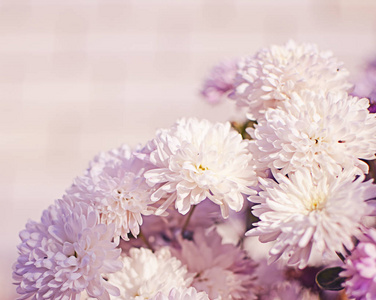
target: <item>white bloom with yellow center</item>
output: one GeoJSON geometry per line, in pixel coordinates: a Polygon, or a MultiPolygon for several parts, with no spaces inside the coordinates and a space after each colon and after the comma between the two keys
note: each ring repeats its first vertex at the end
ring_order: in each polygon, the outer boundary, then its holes
{"type": "Polygon", "coordinates": [[[217,123],[213,124],[206,120],[188,119],[180,119],[172,128],[158,131],[156,138],[149,143],[150,162],[156,166],[145,173],[148,184],[152,186],[159,184],[162,186],[151,196],[152,201],[157,201],[164,197],[168,199],[160,206],[158,213],[165,211],[168,206],[175,201],[175,206],[181,214],[186,214],[190,209],[191,205],[196,205],[207,198],[220,206],[223,216],[227,218],[230,210],[239,211],[244,204],[243,194],[254,194],[253,190],[248,188],[257,184],[254,160],[249,150],[249,141],[242,139],[241,135],[231,128],[230,123],[217,123]]]}
{"type": "Polygon", "coordinates": [[[369,101],[365,98],[361,99],[349,96],[345,93],[339,92],[324,94],[305,91],[300,94],[293,94],[290,102],[286,104],[284,109],[269,109],[265,115],[265,119],[248,132],[254,139],[251,143],[254,155],[265,168],[280,169],[282,173],[287,174],[301,168],[308,168],[312,171],[327,172],[338,174],[344,169],[352,169],[355,174],[368,173],[368,165],[360,159],[371,160],[375,158],[376,148],[376,115],[368,112],[369,101]]]}
{"type": "Polygon", "coordinates": [[[293,174],[289,174],[289,178],[279,173],[274,175],[276,180],[259,178],[263,190],[256,196],[250,196],[250,201],[260,204],[253,207],[253,213],[260,219],[255,228],[248,231],[246,235],[258,236],[261,242],[275,242],[269,252],[269,261],[274,261],[280,258],[289,265],[296,265],[302,268],[311,264],[314,259],[314,255],[321,255],[324,263],[336,259],[336,252],[344,253],[344,247],[351,250],[353,246],[352,237],[360,234],[361,222],[363,217],[371,213],[373,209],[367,201],[375,197],[376,193],[376,186],[369,181],[363,182],[365,176],[360,176],[355,179],[351,173],[342,173],[337,177],[324,172],[321,178],[317,179],[306,169],[300,169],[293,174]]]}

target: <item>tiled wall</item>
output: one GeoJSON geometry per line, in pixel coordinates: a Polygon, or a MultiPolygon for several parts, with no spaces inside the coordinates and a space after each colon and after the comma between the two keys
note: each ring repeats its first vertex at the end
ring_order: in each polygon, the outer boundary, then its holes
{"type": "Polygon", "coordinates": [[[42,210],[63,194],[73,178],[82,172],[88,162],[97,152],[115,147],[123,143],[134,145],[145,142],[153,136],[156,128],[170,126],[178,117],[193,116],[223,121],[242,118],[230,102],[218,107],[210,107],[198,97],[199,86],[209,67],[223,58],[252,53],[261,47],[274,43],[283,43],[290,38],[300,41],[315,42],[323,49],[331,49],[355,75],[365,60],[376,56],[376,0],[213,0],[209,1],[187,0],[86,0],[39,0],[32,1],[0,0],[0,150],[0,224],[2,241],[0,251],[0,299],[14,299],[14,289],[11,285],[11,265],[17,256],[18,233],[29,218],[36,220],[40,217],[42,210]]]}

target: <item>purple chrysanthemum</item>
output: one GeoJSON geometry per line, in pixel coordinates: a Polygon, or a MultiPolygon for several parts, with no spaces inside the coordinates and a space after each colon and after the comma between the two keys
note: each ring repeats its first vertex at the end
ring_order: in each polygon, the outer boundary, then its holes
{"type": "Polygon", "coordinates": [[[370,99],[370,104],[369,108],[368,108],[371,113],[376,113],[376,59],[375,59],[368,64],[365,69],[361,79],[355,84],[355,89],[354,87],[353,95],[360,97],[366,97],[370,99]]]}
{"type": "Polygon", "coordinates": [[[143,216],[152,214],[156,210],[150,205],[153,204],[150,198],[153,191],[147,184],[143,175],[144,172],[148,167],[147,163],[136,158],[129,147],[123,145],[122,147],[100,154],[90,163],[90,167],[83,176],[77,178],[72,186],[67,192],[73,195],[80,200],[96,207],[100,214],[100,223],[105,224],[115,224],[115,238],[118,239],[120,235],[124,240],[128,240],[129,232],[135,237],[140,233],[140,227],[143,221],[143,216]]]}
{"type": "Polygon", "coordinates": [[[227,299],[231,300],[250,299],[256,299],[255,275],[256,263],[248,257],[244,251],[232,244],[226,244],[222,243],[222,239],[217,232],[213,229],[206,231],[200,229],[194,232],[193,240],[180,239],[180,245],[181,249],[176,250],[176,255],[187,267],[189,272],[196,273],[192,285],[199,291],[204,291],[208,294],[209,298],[214,300],[227,299]]]}
{"type": "Polygon", "coordinates": [[[212,104],[217,104],[223,97],[234,89],[234,83],[237,72],[237,65],[238,59],[232,60],[227,60],[220,63],[212,68],[210,74],[206,79],[202,88],[201,93],[207,101],[212,104]]]}
{"type": "Polygon", "coordinates": [[[107,226],[103,224],[98,224],[99,214],[93,207],[85,203],[74,201],[66,196],[44,211],[40,223],[31,221],[26,224],[26,229],[20,232],[21,243],[18,247],[20,256],[14,266],[13,278],[17,287],[18,294],[22,295],[19,299],[66,299],[79,300],[81,292],[86,291],[89,296],[97,299],[106,300],[110,299],[109,293],[115,296],[119,295],[119,290],[103,279],[102,274],[115,272],[122,268],[122,264],[118,259],[120,251],[112,241],[114,226],[107,226]]]}
{"type": "Polygon", "coordinates": [[[344,277],[348,277],[344,284],[348,295],[355,298],[357,300],[369,300],[376,299],[376,229],[370,229],[364,236],[360,237],[360,242],[350,256],[346,260],[345,270],[340,275],[344,277]]]}
{"type": "Polygon", "coordinates": [[[170,292],[168,296],[163,295],[162,293],[158,293],[155,297],[152,298],[152,300],[210,300],[205,292],[197,292],[196,288],[191,287],[190,288],[178,290],[178,289],[173,288],[170,292]]]}

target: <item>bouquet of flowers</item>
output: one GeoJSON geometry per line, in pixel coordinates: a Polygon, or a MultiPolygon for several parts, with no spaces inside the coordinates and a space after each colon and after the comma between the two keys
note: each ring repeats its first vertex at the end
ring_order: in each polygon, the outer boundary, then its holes
{"type": "Polygon", "coordinates": [[[376,158],[376,115],[370,112],[368,99],[351,96],[352,86],[348,79],[349,73],[331,52],[320,51],[316,45],[289,42],[285,45],[262,49],[255,54],[224,62],[214,68],[203,85],[202,94],[209,102],[216,103],[227,97],[242,107],[247,120],[242,123],[213,123],[193,118],[180,119],[169,128],[158,130],[154,139],[133,149],[125,145],[96,156],[82,175],[76,178],[63,196],[43,212],[40,221],[29,221],[20,233],[19,256],[14,266],[13,276],[20,299],[151,299],[155,300],[302,299],[376,299],[376,232],[374,228],[376,211],[376,186],[373,182],[375,168],[372,161],[376,158]]]}

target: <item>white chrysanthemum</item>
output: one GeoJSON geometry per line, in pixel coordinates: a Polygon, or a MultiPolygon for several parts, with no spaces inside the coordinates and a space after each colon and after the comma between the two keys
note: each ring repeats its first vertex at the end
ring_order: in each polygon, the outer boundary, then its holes
{"type": "Polygon", "coordinates": [[[338,176],[334,176],[323,172],[321,178],[315,179],[307,169],[301,169],[292,174],[288,178],[279,173],[274,175],[276,180],[259,178],[263,191],[259,192],[259,196],[251,196],[250,201],[261,204],[253,207],[253,214],[260,218],[256,228],[250,230],[247,235],[259,236],[261,242],[268,242],[275,241],[269,253],[271,262],[280,258],[289,265],[298,265],[300,269],[310,264],[313,254],[322,255],[322,263],[336,259],[336,252],[344,253],[344,247],[351,250],[353,246],[352,237],[360,233],[361,221],[362,217],[372,212],[367,201],[376,195],[376,186],[369,181],[363,182],[365,176],[361,176],[354,180],[351,175],[343,173],[338,176]]]}
{"type": "Polygon", "coordinates": [[[151,214],[156,210],[151,206],[153,203],[150,198],[153,191],[146,182],[143,173],[147,167],[145,163],[134,156],[131,152],[130,148],[124,146],[116,150],[114,150],[96,157],[89,170],[82,176],[76,179],[73,186],[68,192],[81,200],[93,205],[100,211],[100,222],[104,224],[115,224],[115,238],[121,237],[127,241],[130,231],[136,238],[140,231],[140,225],[142,225],[142,216],[151,214]]]}
{"type": "Polygon", "coordinates": [[[204,292],[197,292],[196,288],[191,287],[190,288],[183,290],[172,289],[168,296],[167,296],[160,292],[154,297],[150,300],[209,300],[208,295],[204,292]]]}
{"type": "Polygon", "coordinates": [[[168,248],[162,248],[153,253],[151,250],[143,248],[132,248],[129,252],[129,256],[123,256],[122,261],[124,266],[122,270],[114,274],[108,275],[108,281],[120,289],[120,297],[115,299],[134,300],[141,300],[153,298],[159,292],[167,296],[172,288],[185,288],[189,287],[192,281],[192,274],[187,273],[187,267],[183,265],[178,259],[172,256],[168,248]]]}
{"type": "Polygon", "coordinates": [[[305,90],[301,95],[293,94],[291,101],[284,109],[269,109],[265,115],[265,120],[256,125],[254,130],[248,131],[254,139],[251,143],[254,155],[265,168],[280,169],[283,174],[293,172],[302,167],[309,168],[314,171],[320,168],[327,172],[338,174],[344,169],[353,169],[356,174],[368,173],[368,165],[359,159],[366,159],[371,160],[375,158],[376,148],[376,115],[368,112],[369,103],[367,98],[360,99],[349,96],[345,93],[339,93],[318,94],[305,90]]]}
{"type": "Polygon", "coordinates": [[[256,265],[251,259],[247,257],[245,252],[239,248],[231,244],[222,244],[222,239],[215,230],[211,230],[205,233],[202,229],[194,232],[193,241],[180,239],[181,250],[176,250],[176,255],[181,261],[187,265],[189,271],[197,273],[191,285],[199,291],[205,291],[208,295],[210,299],[217,300],[246,299],[256,299],[254,283],[255,279],[254,273],[256,265]]]}
{"type": "Polygon", "coordinates": [[[114,227],[101,224],[97,224],[99,218],[98,213],[94,208],[85,203],[73,201],[66,197],[54,204],[44,212],[40,223],[29,221],[20,235],[22,242],[18,247],[20,255],[14,266],[13,278],[18,286],[16,291],[22,295],[22,299],[79,299],[81,292],[86,290],[87,294],[94,298],[101,299],[109,299],[109,293],[116,296],[120,292],[101,277],[103,273],[109,273],[118,271],[122,265],[118,258],[120,254],[120,249],[116,249],[116,244],[112,242],[114,227]]]}
{"type": "Polygon", "coordinates": [[[163,197],[169,197],[159,208],[159,212],[163,211],[176,199],[175,205],[180,213],[185,214],[189,211],[191,205],[195,205],[207,198],[220,206],[224,218],[228,217],[229,209],[239,211],[242,207],[244,202],[242,192],[249,195],[255,192],[248,187],[257,184],[255,168],[252,156],[248,150],[249,142],[242,139],[241,135],[231,128],[230,123],[217,123],[213,124],[206,120],[188,119],[181,119],[171,129],[158,131],[156,138],[149,143],[150,161],[156,168],[146,172],[145,176],[149,185],[163,184],[152,196],[152,200],[157,201],[163,197]]]}
{"type": "Polygon", "coordinates": [[[238,105],[249,107],[249,119],[258,119],[262,117],[267,108],[276,108],[284,101],[289,99],[294,91],[299,93],[305,89],[324,92],[332,90],[339,91],[347,91],[352,85],[347,81],[349,73],[335,57],[329,52],[320,52],[315,44],[298,44],[290,40],[285,46],[278,46],[274,45],[269,48],[261,49],[256,55],[244,57],[238,64],[238,74],[236,79],[235,90],[231,97],[237,101],[238,105]]]}

